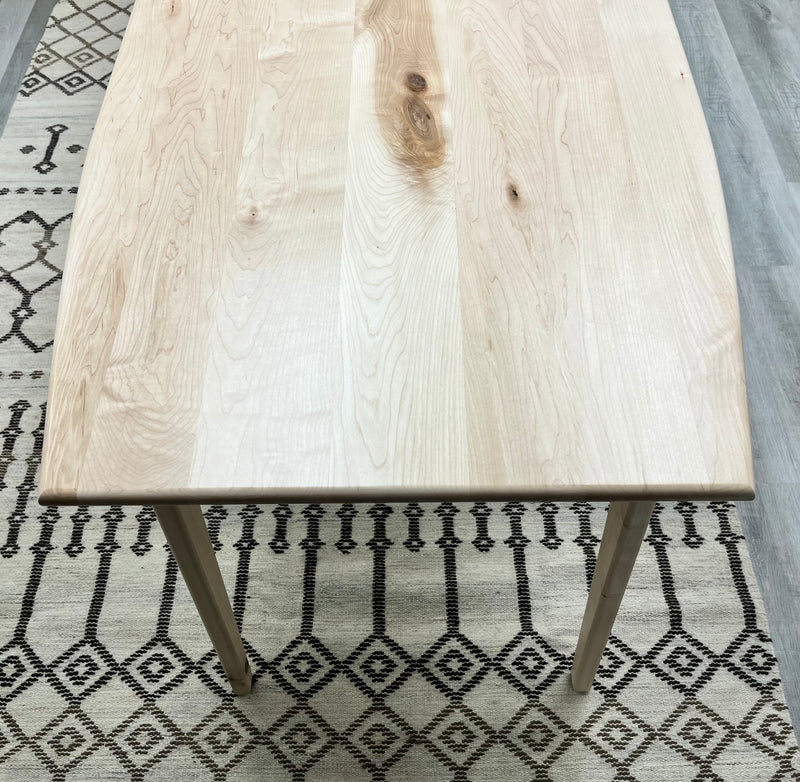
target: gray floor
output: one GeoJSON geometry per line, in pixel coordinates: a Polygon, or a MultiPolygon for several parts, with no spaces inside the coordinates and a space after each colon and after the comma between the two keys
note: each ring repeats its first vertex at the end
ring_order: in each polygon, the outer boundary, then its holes
{"type": "MultiPolygon", "coordinates": [[[[757,500],[738,505],[754,566],[764,598],[789,708],[800,738],[800,220],[800,0],[669,0],[686,50],[714,142],[729,213],[739,283],[757,483],[757,500]]],[[[0,0],[0,128],[1,132],[28,63],[55,0],[0,0]]]]}

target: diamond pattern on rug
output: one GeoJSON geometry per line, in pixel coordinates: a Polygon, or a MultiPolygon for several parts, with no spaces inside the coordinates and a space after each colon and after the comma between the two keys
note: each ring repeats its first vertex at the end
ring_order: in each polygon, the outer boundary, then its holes
{"type": "Polygon", "coordinates": [[[554,760],[568,748],[577,735],[577,731],[573,730],[552,711],[541,704],[531,701],[519,711],[509,723],[498,732],[501,741],[513,752],[527,761],[535,771],[542,771],[548,768],[554,760]]]}
{"type": "Polygon", "coordinates": [[[260,732],[244,715],[228,702],[217,707],[201,721],[189,734],[197,751],[205,757],[207,767],[213,768],[218,775],[238,764],[258,742],[260,738],[260,732]]]}
{"type": "Polygon", "coordinates": [[[503,649],[495,662],[495,666],[500,676],[513,683],[532,697],[537,696],[559,678],[569,667],[569,661],[566,655],[560,654],[547,643],[545,639],[536,633],[520,633],[503,649]]]}
{"type": "Polygon", "coordinates": [[[491,726],[473,711],[459,701],[454,701],[444,710],[424,729],[425,740],[432,753],[451,770],[465,772],[495,740],[495,733],[491,726]]]}
{"type": "Polygon", "coordinates": [[[76,702],[99,690],[116,672],[116,662],[101,643],[92,637],[80,641],[61,655],[48,666],[47,673],[51,684],[66,700],[76,702]]]}
{"type": "Polygon", "coordinates": [[[360,716],[346,731],[349,748],[364,767],[375,773],[382,774],[397,761],[410,746],[414,731],[400,716],[387,706],[377,703],[360,716]]]}
{"type": "Polygon", "coordinates": [[[346,675],[361,689],[372,697],[380,696],[384,697],[401,687],[414,670],[413,660],[396,641],[387,636],[371,635],[362,642],[344,662],[346,675]]]}
{"type": "Polygon", "coordinates": [[[130,13],[130,3],[112,3],[107,1],[80,3],[75,0],[61,1],[55,8],[41,42],[32,60],[32,66],[23,81],[20,94],[26,98],[50,86],[67,95],[73,95],[90,87],[107,85],[130,13]]]}
{"type": "Polygon", "coordinates": [[[338,735],[326,721],[313,710],[301,703],[287,711],[271,728],[267,742],[277,758],[296,778],[300,778],[333,747],[338,735]]]}
{"type": "Polygon", "coordinates": [[[96,749],[103,737],[102,731],[76,706],[71,708],[59,715],[34,736],[31,743],[44,766],[55,776],[61,776],[76,766],[96,749]]]}
{"type": "Polygon", "coordinates": [[[269,669],[275,679],[286,689],[299,697],[307,697],[316,693],[326,686],[338,673],[339,663],[321,641],[313,636],[295,638],[271,664],[269,669]]]}
{"type": "Polygon", "coordinates": [[[140,778],[142,773],[154,766],[165,757],[181,738],[181,733],[163,711],[151,705],[147,705],[138,709],[109,734],[109,744],[125,768],[140,778]]]}
{"type": "Polygon", "coordinates": [[[177,646],[171,639],[154,638],[138,650],[121,664],[121,678],[134,689],[140,697],[146,699],[159,697],[173,689],[189,674],[192,668],[191,660],[177,646]]]}
{"type": "Polygon", "coordinates": [[[420,664],[423,675],[435,686],[448,695],[462,697],[480,681],[490,668],[490,659],[480,648],[461,633],[446,633],[420,658],[420,664]]]}

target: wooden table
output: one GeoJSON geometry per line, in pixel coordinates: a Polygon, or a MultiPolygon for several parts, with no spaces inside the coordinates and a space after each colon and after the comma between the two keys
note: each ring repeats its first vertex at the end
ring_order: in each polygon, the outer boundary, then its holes
{"type": "Polygon", "coordinates": [[[58,314],[40,498],[46,504],[152,503],[236,693],[250,689],[250,672],[198,503],[516,498],[612,501],[573,669],[575,689],[589,689],[656,499],[752,498],[754,490],[735,278],[724,203],[709,134],[666,0],[325,0],[309,3],[286,0],[137,0],[90,146],[77,201],[58,314]]]}

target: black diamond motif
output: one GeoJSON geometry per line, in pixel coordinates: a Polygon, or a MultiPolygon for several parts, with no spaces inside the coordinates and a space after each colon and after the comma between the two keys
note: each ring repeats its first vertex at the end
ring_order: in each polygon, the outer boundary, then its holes
{"type": "Polygon", "coordinates": [[[49,160],[43,160],[33,166],[34,169],[41,174],[46,174],[50,172],[56,168],[56,164],[49,160]]]}
{"type": "Polygon", "coordinates": [[[384,635],[371,635],[363,641],[345,661],[345,671],[349,679],[360,689],[372,697],[383,696],[398,689],[411,675],[413,660],[396,641],[384,635]]]}
{"type": "Polygon", "coordinates": [[[593,687],[603,694],[610,695],[618,695],[624,687],[634,679],[641,665],[639,657],[635,652],[618,638],[612,635],[609,639],[596,674],[593,687]]]}
{"type": "Polygon", "coordinates": [[[28,96],[48,85],[50,81],[37,72],[32,72],[26,76],[22,83],[20,93],[23,95],[28,96]]]}
{"type": "Polygon", "coordinates": [[[36,680],[42,671],[42,664],[26,641],[16,642],[12,641],[0,650],[0,704],[6,703],[14,698],[36,680]]]}
{"type": "Polygon", "coordinates": [[[72,768],[95,751],[102,737],[102,733],[92,721],[82,712],[75,708],[70,708],[45,726],[33,739],[31,743],[37,754],[53,773],[63,773],[72,768]]]}
{"type": "Polygon", "coordinates": [[[460,680],[463,676],[473,665],[473,661],[459,649],[455,648],[450,648],[437,659],[435,666],[441,674],[450,680],[460,680]]]}
{"type": "Polygon", "coordinates": [[[771,642],[766,634],[760,631],[749,632],[745,630],[730,646],[723,655],[727,668],[761,691],[779,686],[780,679],[775,658],[769,650],[771,642]]]}
{"type": "Polygon", "coordinates": [[[510,751],[532,765],[542,776],[547,777],[546,770],[557,755],[563,754],[575,739],[576,732],[559,719],[556,714],[542,704],[532,701],[524,705],[504,728],[498,732],[498,738],[510,751]]]}
{"type": "Polygon", "coordinates": [[[116,670],[116,662],[102,644],[95,639],[84,639],[66,651],[49,666],[48,677],[53,687],[63,696],[69,700],[80,699],[102,687],[110,678],[116,670]]]}
{"type": "Polygon", "coordinates": [[[545,750],[554,740],[557,734],[544,722],[540,720],[532,720],[525,725],[524,729],[520,731],[519,736],[524,742],[526,746],[537,752],[545,750]]]}
{"type": "Polygon", "coordinates": [[[365,712],[345,731],[351,752],[372,771],[384,770],[396,762],[409,747],[414,730],[392,710],[383,704],[376,704],[365,712]]]}
{"type": "Polygon", "coordinates": [[[671,630],[656,644],[649,657],[648,663],[656,675],[684,693],[693,694],[707,682],[716,667],[716,655],[697,639],[682,630],[671,630]]]}
{"type": "Polygon", "coordinates": [[[266,741],[270,748],[283,765],[296,774],[308,771],[332,746],[336,733],[317,713],[304,704],[300,704],[287,711],[269,730],[266,741]]]}
{"type": "Polygon", "coordinates": [[[685,645],[680,645],[674,647],[664,661],[668,668],[676,672],[683,677],[690,677],[703,660],[699,655],[695,654],[685,645]]]}
{"type": "Polygon", "coordinates": [[[23,732],[9,714],[4,710],[0,710],[0,763],[5,762],[23,746],[25,737],[23,732]]]}
{"type": "Polygon", "coordinates": [[[451,702],[423,731],[424,739],[432,753],[445,762],[449,767],[464,769],[480,757],[495,740],[494,731],[483,719],[461,702],[451,702]]]}
{"type": "Polygon", "coordinates": [[[464,694],[477,684],[486,674],[490,667],[490,659],[480,648],[460,633],[448,633],[440,638],[420,659],[421,672],[435,686],[449,695],[464,694]]]}
{"type": "Polygon", "coordinates": [[[154,706],[148,705],[137,710],[109,734],[109,746],[127,768],[133,768],[140,772],[149,769],[165,757],[182,737],[182,733],[163,711],[154,706]]]}
{"type": "Polygon", "coordinates": [[[307,650],[303,650],[290,657],[285,667],[288,672],[299,682],[304,685],[308,684],[319,671],[323,669],[323,664],[318,661],[318,659],[307,650]]]}
{"type": "Polygon", "coordinates": [[[793,728],[789,718],[787,707],[772,700],[768,697],[764,697],[748,716],[743,726],[752,735],[762,742],[766,750],[770,752],[782,752],[792,746],[788,741],[793,735],[793,728]]]}
{"type": "Polygon", "coordinates": [[[606,703],[590,716],[579,733],[583,742],[613,762],[623,761],[639,749],[651,737],[652,729],[632,711],[623,705],[611,701],[611,707],[606,703]]]}
{"type": "Polygon", "coordinates": [[[673,747],[693,760],[704,760],[717,752],[719,747],[733,731],[733,727],[705,705],[690,697],[683,701],[659,731],[659,735],[664,736],[673,747]]]}
{"type": "Polygon", "coordinates": [[[325,687],[338,673],[339,663],[335,656],[314,636],[296,638],[269,664],[268,669],[278,682],[296,696],[311,696],[325,687]]]}
{"type": "Polygon", "coordinates": [[[624,751],[631,743],[637,735],[636,731],[632,730],[623,722],[619,720],[611,720],[606,722],[602,730],[598,732],[598,737],[618,751],[624,751]]]}
{"type": "Polygon", "coordinates": [[[121,677],[142,697],[159,697],[180,684],[191,672],[192,664],[187,655],[169,638],[160,639],[156,638],[147,643],[120,665],[121,677]]]}
{"type": "Polygon", "coordinates": [[[373,681],[384,682],[398,666],[394,660],[381,650],[375,650],[366,657],[359,668],[373,681]]]}
{"type": "Polygon", "coordinates": [[[399,734],[393,731],[386,724],[381,723],[372,725],[365,731],[361,734],[361,740],[371,753],[379,755],[385,755],[391,747],[399,738],[399,734]]]}
{"type": "Polygon", "coordinates": [[[677,732],[680,737],[690,744],[696,749],[701,749],[712,740],[715,734],[715,729],[710,723],[698,717],[692,717],[685,722],[681,728],[677,732]]]}
{"type": "Polygon", "coordinates": [[[19,307],[12,309],[10,313],[14,319],[24,320],[32,317],[35,313],[31,307],[27,306],[19,306],[19,307]]]}
{"type": "Polygon", "coordinates": [[[193,729],[190,734],[197,748],[217,771],[229,770],[241,761],[257,743],[259,732],[241,712],[229,703],[216,708],[193,729]]]}
{"type": "Polygon", "coordinates": [[[22,676],[26,671],[26,666],[21,656],[13,654],[7,654],[0,662],[0,687],[9,688],[13,686],[22,676]]]}
{"type": "Polygon", "coordinates": [[[554,650],[541,636],[535,633],[519,633],[501,650],[494,663],[497,673],[503,678],[522,688],[530,695],[539,695],[553,683],[565,669],[568,663],[566,657],[554,650]]]}
{"type": "Polygon", "coordinates": [[[94,62],[96,62],[102,59],[102,55],[90,46],[84,48],[69,55],[65,59],[75,68],[82,68],[94,62]]]}
{"type": "Polygon", "coordinates": [[[95,83],[92,79],[87,76],[84,72],[74,71],[56,80],[55,84],[66,93],[71,95],[83,90],[95,83]]]}

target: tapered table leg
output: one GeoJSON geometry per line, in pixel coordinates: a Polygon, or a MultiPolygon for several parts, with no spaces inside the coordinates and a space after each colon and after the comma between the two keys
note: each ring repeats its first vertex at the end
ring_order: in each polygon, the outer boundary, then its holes
{"type": "Polygon", "coordinates": [[[571,674],[573,687],[577,692],[585,692],[590,689],[606,645],[654,506],[653,502],[635,501],[631,502],[611,502],[580,632],[571,674]]]}
{"type": "Polygon", "coordinates": [[[156,514],[191,595],[234,692],[242,695],[251,691],[252,674],[201,510],[200,506],[160,505],[155,507],[156,514]]]}

